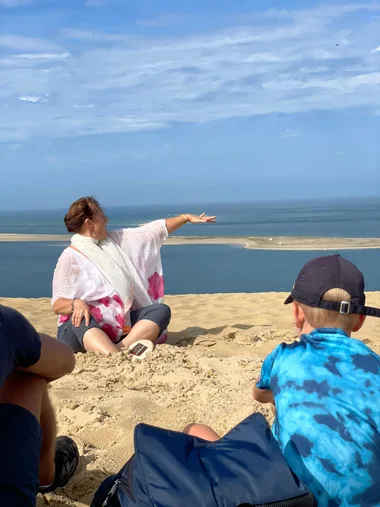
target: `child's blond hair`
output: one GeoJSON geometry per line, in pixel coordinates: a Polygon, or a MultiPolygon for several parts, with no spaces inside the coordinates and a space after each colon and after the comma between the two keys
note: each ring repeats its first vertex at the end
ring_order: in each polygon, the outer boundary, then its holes
{"type": "MultiPolygon", "coordinates": [[[[358,315],[352,314],[345,315],[338,312],[324,309],[307,306],[308,305],[295,301],[302,309],[304,313],[306,322],[314,328],[324,328],[328,327],[333,328],[338,328],[351,333],[358,321],[358,315]]],[[[338,288],[332,288],[323,295],[322,299],[335,302],[340,302],[344,301],[349,302],[351,301],[351,297],[345,290],[338,288]]]]}

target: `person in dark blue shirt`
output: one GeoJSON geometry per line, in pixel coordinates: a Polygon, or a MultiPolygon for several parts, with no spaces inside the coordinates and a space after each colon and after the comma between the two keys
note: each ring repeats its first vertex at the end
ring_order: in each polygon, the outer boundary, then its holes
{"type": "Polygon", "coordinates": [[[70,373],[75,365],[74,354],[69,346],[48,336],[38,333],[26,318],[16,310],[0,305],[0,432],[1,436],[0,447],[1,462],[0,467],[0,505],[6,507],[35,507],[38,490],[44,492],[51,491],[66,484],[75,472],[79,461],[78,448],[73,440],[65,436],[56,439],[56,427],[54,411],[50,402],[47,389],[48,383],[70,373]]]}
{"type": "Polygon", "coordinates": [[[271,402],[275,404],[276,414],[273,432],[290,467],[315,495],[320,507],[349,506],[380,506],[380,357],[361,341],[351,338],[351,333],[360,330],[367,315],[380,317],[380,310],[365,306],[364,281],[362,273],[351,263],[337,255],[313,259],[303,267],[285,304],[292,303],[295,322],[300,334],[300,339],[291,345],[281,344],[264,361],[260,377],[254,389],[254,398],[261,403],[271,402]]]}

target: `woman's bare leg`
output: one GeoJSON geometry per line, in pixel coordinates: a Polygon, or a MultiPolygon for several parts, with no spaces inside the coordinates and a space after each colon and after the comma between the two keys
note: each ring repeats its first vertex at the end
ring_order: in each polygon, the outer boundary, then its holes
{"type": "Polygon", "coordinates": [[[128,335],[120,342],[120,348],[129,347],[133,343],[139,340],[149,340],[153,342],[158,338],[160,331],[159,325],[150,320],[142,319],[135,324],[132,328],[128,335]]]}
{"type": "Polygon", "coordinates": [[[189,424],[183,431],[184,433],[193,436],[209,441],[213,442],[219,440],[220,436],[210,427],[206,425],[200,424],[189,424]]]}
{"type": "Polygon", "coordinates": [[[118,347],[112,343],[108,336],[105,332],[98,328],[92,328],[87,330],[83,338],[83,344],[84,348],[88,351],[100,352],[104,354],[114,353],[119,352],[118,347]]]}

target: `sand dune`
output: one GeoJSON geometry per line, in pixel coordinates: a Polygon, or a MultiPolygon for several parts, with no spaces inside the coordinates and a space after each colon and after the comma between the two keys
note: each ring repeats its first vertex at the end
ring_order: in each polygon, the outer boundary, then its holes
{"type": "MultiPolygon", "coordinates": [[[[133,452],[133,431],[136,423],[143,422],[179,430],[193,420],[212,425],[219,433],[224,433],[253,411],[260,409],[270,420],[273,416],[271,410],[252,401],[251,388],[259,373],[263,357],[282,341],[292,341],[295,337],[290,309],[283,305],[285,293],[253,294],[190,295],[166,297],[173,311],[173,319],[170,329],[170,344],[158,347],[150,358],[141,363],[132,363],[127,355],[122,354],[110,357],[103,357],[96,354],[78,355],[76,368],[73,374],[54,383],[50,390],[56,410],[60,433],[71,434],[79,444],[82,456],[80,472],[66,488],[38,500],[38,505],[81,507],[90,505],[93,492],[104,477],[116,471],[133,452]]],[[[40,331],[55,334],[55,318],[50,309],[50,302],[46,299],[0,299],[0,303],[9,305],[22,311],[40,331]]],[[[380,349],[380,325],[375,319],[368,319],[358,337],[379,353],[380,349]]],[[[368,304],[380,305],[380,293],[369,293],[368,304]]]]}

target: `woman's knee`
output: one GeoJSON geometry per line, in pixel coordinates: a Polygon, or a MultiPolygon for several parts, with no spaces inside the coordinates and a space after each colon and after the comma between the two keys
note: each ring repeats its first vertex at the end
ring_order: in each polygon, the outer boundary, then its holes
{"type": "Polygon", "coordinates": [[[77,328],[72,321],[72,317],[70,315],[70,319],[68,322],[72,327],[74,331],[84,329],[89,329],[93,327],[100,327],[99,323],[97,321],[94,317],[93,315],[90,315],[89,323],[87,326],[86,321],[84,315],[83,318],[79,326],[77,328]]]}
{"type": "Polygon", "coordinates": [[[115,353],[119,351],[116,345],[112,342],[107,334],[103,330],[98,327],[92,327],[85,332],[83,336],[83,345],[84,351],[91,351],[100,352],[104,354],[115,353]]]}
{"type": "Polygon", "coordinates": [[[87,333],[94,329],[100,329],[100,326],[96,320],[92,315],[90,321],[87,326],[84,318],[79,326],[80,327],[75,327],[71,320],[71,316],[69,321],[58,328],[57,339],[71,346],[75,354],[76,353],[82,353],[86,352],[86,346],[84,343],[84,338],[87,333]]]}
{"type": "Polygon", "coordinates": [[[171,318],[171,309],[167,304],[161,303],[156,305],[160,315],[160,318],[161,328],[164,329],[169,325],[171,318]]]}

